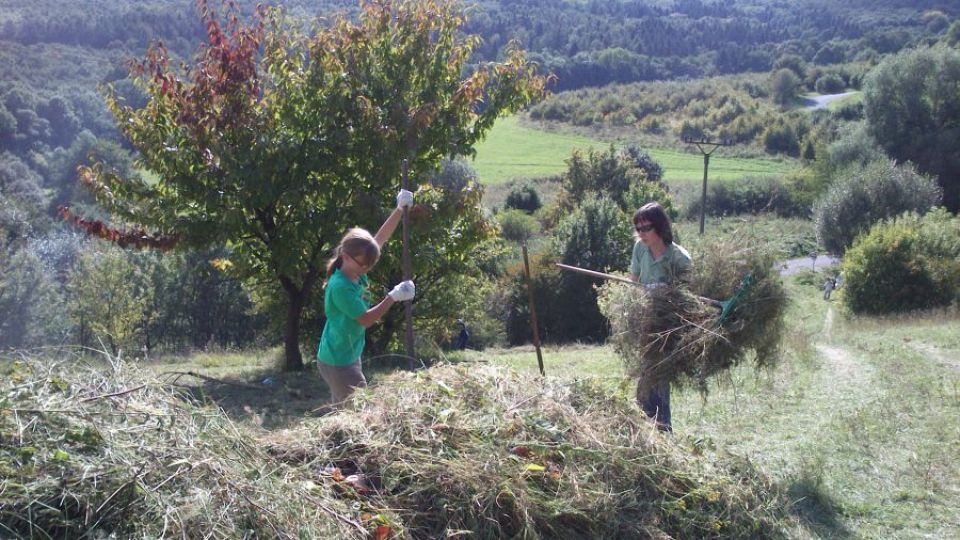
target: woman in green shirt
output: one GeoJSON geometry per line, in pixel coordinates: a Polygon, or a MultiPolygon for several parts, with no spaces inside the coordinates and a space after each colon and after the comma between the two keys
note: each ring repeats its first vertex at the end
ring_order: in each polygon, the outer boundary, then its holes
{"type": "Polygon", "coordinates": [[[363,228],[353,228],[346,233],[327,265],[327,278],[324,300],[324,309],[326,320],[317,354],[318,371],[330,389],[332,406],[338,406],[358,387],[366,387],[366,381],[362,372],[360,360],[365,342],[365,330],[379,320],[395,302],[412,300],[416,294],[413,281],[403,281],[395,287],[378,303],[371,308],[367,291],[367,274],[379,259],[381,248],[391,237],[401,218],[403,208],[412,206],[412,192],[403,189],[397,195],[397,206],[374,236],[363,228]]]}
{"type": "MultiPolygon", "coordinates": [[[[650,202],[641,207],[633,216],[636,240],[632,254],[630,271],[631,279],[649,288],[671,285],[684,280],[692,265],[691,257],[684,248],[674,243],[670,220],[662,206],[655,202],[650,202]]],[[[661,430],[672,431],[670,407],[670,382],[662,382],[647,390],[641,380],[637,389],[637,400],[647,416],[655,420],[661,430]]]]}

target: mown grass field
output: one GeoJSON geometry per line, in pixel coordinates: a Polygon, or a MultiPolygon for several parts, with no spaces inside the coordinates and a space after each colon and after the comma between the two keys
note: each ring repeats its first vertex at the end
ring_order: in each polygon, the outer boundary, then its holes
{"type": "MultiPolygon", "coordinates": [[[[503,183],[513,179],[528,178],[539,178],[559,174],[566,169],[566,161],[575,149],[586,150],[590,148],[604,150],[609,147],[610,142],[574,135],[541,131],[522,125],[517,116],[500,118],[485,140],[476,145],[477,154],[472,164],[479,176],[481,183],[489,186],[503,183]]],[[[710,159],[709,178],[719,181],[747,176],[778,175],[789,169],[791,164],[777,160],[737,158],[715,155],[710,159]]],[[[703,156],[699,153],[687,153],[675,150],[648,148],[649,153],[664,167],[664,179],[672,185],[677,185],[701,182],[703,175],[703,156]]]]}

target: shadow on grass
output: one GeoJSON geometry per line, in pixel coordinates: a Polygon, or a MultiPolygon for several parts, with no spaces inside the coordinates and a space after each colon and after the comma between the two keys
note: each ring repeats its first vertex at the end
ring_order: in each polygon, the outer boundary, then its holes
{"type": "Polygon", "coordinates": [[[791,509],[807,527],[821,537],[843,539],[852,538],[853,534],[843,523],[841,519],[841,508],[829,495],[823,491],[819,483],[808,478],[801,477],[786,485],[786,492],[792,502],[791,509]]]}
{"type": "MultiPolygon", "coordinates": [[[[330,400],[329,389],[319,374],[314,363],[310,361],[301,372],[286,372],[273,368],[267,368],[245,372],[242,376],[218,377],[212,374],[197,372],[182,372],[175,382],[186,390],[188,394],[201,403],[221,408],[232,420],[254,424],[268,430],[283,429],[301,422],[306,418],[320,416],[330,411],[325,406],[330,400]],[[196,376],[203,375],[209,378],[196,376]]],[[[363,371],[369,384],[375,385],[377,381],[393,371],[405,367],[407,362],[392,358],[384,361],[364,362],[363,371]]]]}

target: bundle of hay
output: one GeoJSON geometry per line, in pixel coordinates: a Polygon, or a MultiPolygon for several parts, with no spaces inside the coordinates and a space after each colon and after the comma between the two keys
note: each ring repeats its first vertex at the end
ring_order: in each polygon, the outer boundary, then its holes
{"type": "Polygon", "coordinates": [[[663,381],[694,384],[702,393],[706,393],[708,378],[740,363],[752,355],[757,367],[770,367],[778,361],[784,314],[787,299],[772,252],[758,247],[742,247],[743,242],[716,241],[694,252],[694,267],[688,283],[651,289],[614,282],[604,283],[599,294],[601,309],[611,323],[611,340],[631,376],[640,380],[639,393],[663,381]],[[704,299],[726,300],[735,296],[740,288],[744,288],[739,299],[725,317],[721,319],[721,310],[704,299]]]}

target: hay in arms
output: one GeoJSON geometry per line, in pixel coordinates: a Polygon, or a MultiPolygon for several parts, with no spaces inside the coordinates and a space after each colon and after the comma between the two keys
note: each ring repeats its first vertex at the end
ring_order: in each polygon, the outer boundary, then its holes
{"type": "Polygon", "coordinates": [[[694,254],[694,267],[687,283],[650,289],[609,282],[602,286],[599,295],[601,309],[611,323],[611,341],[631,376],[639,379],[642,387],[649,388],[663,381],[694,384],[705,395],[709,378],[740,363],[751,355],[758,367],[771,367],[778,361],[787,298],[772,253],[760,247],[743,247],[743,243],[724,240],[707,245],[694,254]],[[718,324],[719,310],[699,297],[725,300],[733,297],[746,275],[753,280],[722,325],[718,324]]]}
{"type": "Polygon", "coordinates": [[[233,422],[218,409],[191,402],[154,382],[142,380],[129,368],[113,373],[71,369],[70,373],[41,372],[38,365],[19,366],[15,382],[3,382],[5,399],[0,410],[0,534],[72,537],[94,530],[126,537],[301,538],[441,538],[469,533],[475,538],[755,538],[788,536],[796,527],[777,488],[745,461],[712,462],[694,455],[659,433],[628,401],[591,382],[542,379],[484,365],[441,366],[415,373],[399,373],[356,395],[347,410],[273,433],[233,422]]]}

